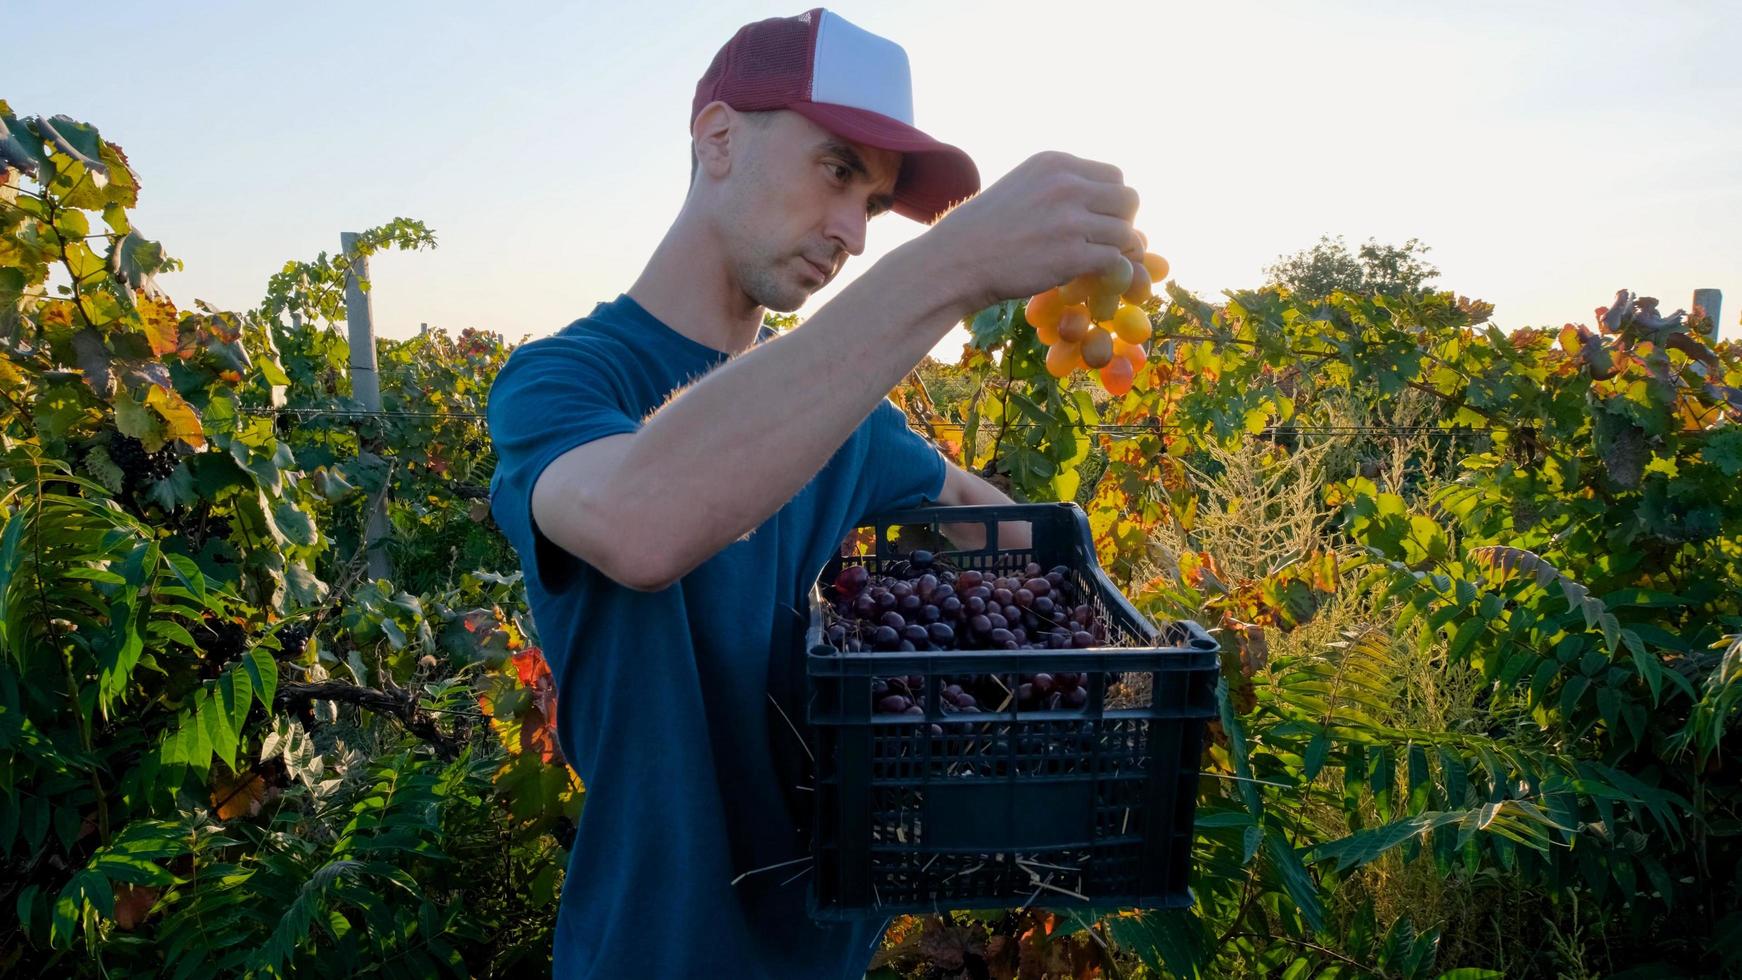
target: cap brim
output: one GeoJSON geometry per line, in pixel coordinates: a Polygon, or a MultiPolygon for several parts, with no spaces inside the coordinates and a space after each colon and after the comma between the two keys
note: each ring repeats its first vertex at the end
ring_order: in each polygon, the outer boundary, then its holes
{"type": "Polygon", "coordinates": [[[785,107],[839,136],[865,146],[901,153],[903,158],[896,184],[892,211],[928,225],[938,220],[949,208],[980,191],[978,168],[966,153],[892,117],[861,109],[829,103],[797,102],[785,107]]]}

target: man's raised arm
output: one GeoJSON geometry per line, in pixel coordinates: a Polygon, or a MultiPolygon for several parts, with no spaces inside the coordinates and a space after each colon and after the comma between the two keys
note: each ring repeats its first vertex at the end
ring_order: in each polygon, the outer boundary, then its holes
{"type": "Polygon", "coordinates": [[[562,456],[545,469],[532,492],[533,517],[547,538],[628,586],[647,590],[662,589],[767,520],[811,479],[875,407],[963,316],[1003,298],[1026,295],[1105,267],[1141,245],[1131,225],[1138,201],[1115,167],[1048,152],[1032,158],[915,239],[894,250],[788,335],[757,345],[711,372],[649,416],[639,431],[590,442],[562,456]],[[622,551],[629,527],[635,528],[633,554],[622,551]]]}

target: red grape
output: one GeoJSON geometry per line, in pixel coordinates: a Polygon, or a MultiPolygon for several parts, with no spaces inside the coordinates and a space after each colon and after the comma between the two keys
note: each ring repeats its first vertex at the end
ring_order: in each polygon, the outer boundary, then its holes
{"type": "Polygon", "coordinates": [[[835,579],[834,587],[839,594],[849,598],[857,596],[867,583],[870,577],[868,569],[861,565],[848,565],[842,569],[835,579]]]}

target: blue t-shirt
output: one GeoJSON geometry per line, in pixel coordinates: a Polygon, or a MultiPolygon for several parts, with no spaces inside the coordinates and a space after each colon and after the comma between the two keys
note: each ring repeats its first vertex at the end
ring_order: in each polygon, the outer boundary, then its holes
{"type": "MultiPolygon", "coordinates": [[[[500,461],[491,482],[491,513],[521,557],[533,617],[557,684],[559,744],[588,792],[564,882],[554,944],[554,977],[565,978],[692,977],[860,978],[888,919],[823,925],[806,914],[808,828],[800,828],[799,758],[804,750],[771,704],[771,693],[802,726],[804,597],[842,541],[867,515],[938,499],[945,478],[945,461],[885,398],[808,484],[749,536],[726,547],[672,586],[654,594],[623,587],[546,538],[531,522],[531,489],[543,468],[567,450],[599,438],[633,431],[672,394],[731,356],[675,332],[625,294],[549,337],[526,343],[511,354],[488,394],[488,426],[500,461]]],[[[726,482],[758,460],[730,460],[714,476],[726,482]]],[[[620,531],[633,547],[635,527],[620,531]]],[[[777,335],[764,327],[759,343],[777,335]]]]}

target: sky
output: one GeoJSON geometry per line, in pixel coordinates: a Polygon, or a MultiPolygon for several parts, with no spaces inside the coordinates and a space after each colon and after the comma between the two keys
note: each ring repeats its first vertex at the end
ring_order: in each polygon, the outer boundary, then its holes
{"type": "MultiPolygon", "coordinates": [[[[1664,309],[1689,305],[1694,288],[1723,289],[1722,333],[1742,337],[1742,4],[1731,2],[1087,2],[840,0],[829,9],[904,46],[911,62],[917,125],[972,154],[987,186],[1034,152],[1053,149],[1117,164],[1143,201],[1137,220],[1179,284],[1207,298],[1262,282],[1264,267],[1326,235],[1429,244],[1441,287],[1491,301],[1504,328],[1586,320],[1621,287],[1660,297],[1664,309]]],[[[70,114],[124,147],[144,186],[134,223],[187,267],[159,279],[181,307],[251,308],[284,261],[337,250],[339,233],[411,216],[435,230],[437,250],[375,256],[371,265],[377,333],[400,338],[428,325],[496,329],[512,341],[549,334],[627,289],[678,212],[689,177],[688,112],[696,81],[722,43],[743,23],[804,9],[722,0],[706,3],[195,2],[66,4],[63,0],[5,0],[9,56],[0,65],[0,94],[19,114],[70,114]]],[[[799,312],[809,313],[923,226],[890,214],[871,222],[868,249],[799,312]]],[[[958,329],[935,352],[953,361],[963,338],[958,329]]]]}

